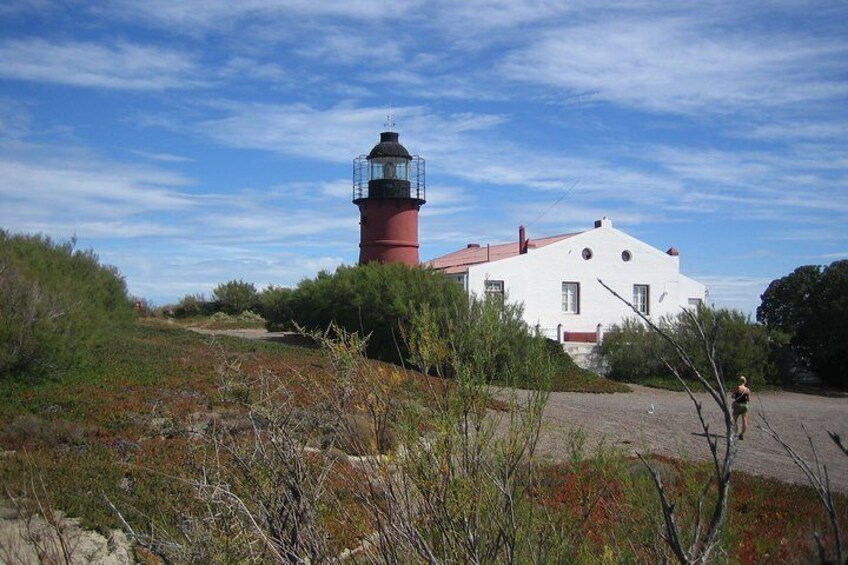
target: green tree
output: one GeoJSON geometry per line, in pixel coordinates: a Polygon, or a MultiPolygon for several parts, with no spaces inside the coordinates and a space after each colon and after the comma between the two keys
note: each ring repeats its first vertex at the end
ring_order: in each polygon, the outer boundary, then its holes
{"type": "Polygon", "coordinates": [[[222,311],[228,314],[236,315],[256,307],[258,294],[255,285],[239,279],[220,284],[213,290],[213,299],[217,306],[217,311],[222,311]]]}
{"type": "MultiPolygon", "coordinates": [[[[757,311],[757,319],[764,324],[773,332],[781,332],[786,335],[795,358],[808,366],[827,383],[842,388],[848,388],[848,259],[835,262],[823,269],[819,266],[801,266],[787,276],[772,281],[761,297],[762,302],[757,311]]],[[[786,338],[777,337],[776,342],[785,342],[786,338]]]]}
{"type": "Polygon", "coordinates": [[[819,266],[808,265],[800,267],[787,276],[772,281],[766,290],[761,296],[761,304],[757,309],[756,317],[758,321],[774,329],[778,329],[790,334],[797,334],[806,321],[810,318],[812,311],[812,298],[821,279],[822,274],[819,266]]]}
{"type": "Polygon", "coordinates": [[[827,383],[848,390],[848,260],[842,260],[833,263],[825,268],[810,300],[810,316],[799,332],[799,339],[804,345],[809,354],[811,368],[827,383]]]}

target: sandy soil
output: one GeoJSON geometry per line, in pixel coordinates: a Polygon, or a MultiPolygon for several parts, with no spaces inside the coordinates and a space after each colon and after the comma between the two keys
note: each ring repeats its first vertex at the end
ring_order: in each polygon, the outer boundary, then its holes
{"type": "MultiPolygon", "coordinates": [[[[607,445],[622,447],[632,452],[655,453],[698,460],[707,460],[710,456],[703,432],[692,402],[685,393],[660,390],[632,385],[633,393],[603,394],[577,393],[553,393],[545,410],[542,436],[539,447],[540,454],[553,460],[566,460],[569,431],[582,425],[590,448],[603,439],[607,445]]],[[[834,431],[848,441],[848,398],[832,398],[788,392],[769,392],[758,394],[754,391],[749,416],[749,429],[739,447],[735,468],[750,473],[770,477],[789,482],[806,483],[805,477],[779,445],[761,427],[763,412],[771,424],[798,453],[810,460],[812,455],[803,426],[809,431],[821,463],[826,466],[834,489],[848,494],[848,459],[828,437],[826,430],[834,431]]],[[[724,428],[717,409],[707,395],[697,395],[703,401],[705,416],[713,432],[722,432],[724,428]]]]}

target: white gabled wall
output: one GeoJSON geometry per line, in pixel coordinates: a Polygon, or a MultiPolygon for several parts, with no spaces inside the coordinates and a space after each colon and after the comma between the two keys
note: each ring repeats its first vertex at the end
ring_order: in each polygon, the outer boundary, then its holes
{"type": "Polygon", "coordinates": [[[610,221],[605,219],[594,229],[518,256],[469,267],[466,289],[480,296],[484,294],[485,279],[502,280],[509,301],[524,303],[524,320],[531,326],[540,325],[545,336],[556,337],[558,323],[567,332],[595,332],[599,323],[607,328],[633,315],[632,311],[597,282],[599,278],[628,300],[632,300],[633,284],[649,285],[649,314],[654,321],[665,315],[676,314],[689,305],[689,299],[705,300],[705,286],[679,273],[679,257],[669,255],[613,228],[610,221]],[[562,282],[577,282],[580,286],[580,314],[567,314],[562,311],[562,282]],[[584,248],[592,249],[592,258],[584,261],[582,254],[584,248]],[[621,258],[624,250],[631,252],[631,259],[627,263],[621,258]]]}

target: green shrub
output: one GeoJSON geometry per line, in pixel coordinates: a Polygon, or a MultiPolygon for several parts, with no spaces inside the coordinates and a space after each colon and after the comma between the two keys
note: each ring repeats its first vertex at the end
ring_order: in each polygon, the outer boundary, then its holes
{"type": "Polygon", "coordinates": [[[258,297],[258,312],[266,321],[266,326],[269,331],[278,331],[294,329],[292,322],[293,314],[291,306],[292,293],[292,289],[285,287],[279,287],[270,285],[261,292],[258,297]]]}
{"type": "Polygon", "coordinates": [[[353,267],[341,266],[332,275],[322,270],[316,278],[302,281],[290,296],[279,299],[276,309],[266,315],[269,327],[285,325],[290,319],[307,329],[323,331],[333,323],[348,331],[370,336],[367,348],[369,356],[391,361],[401,361],[407,356],[400,329],[408,326],[414,308],[427,304],[435,308],[459,311],[466,300],[460,287],[435,271],[423,268],[413,268],[397,263],[385,264],[376,262],[353,267]]]}
{"type": "Polygon", "coordinates": [[[452,378],[456,366],[469,367],[477,374],[486,376],[488,381],[505,382],[512,380],[522,364],[533,339],[526,324],[522,319],[523,307],[506,301],[476,298],[472,296],[466,304],[459,303],[450,308],[433,308],[425,304],[415,309],[409,328],[410,338],[416,349],[427,352],[430,359],[439,360],[438,372],[452,378]],[[435,344],[421,344],[424,335],[431,340],[436,339],[435,344]]]}
{"type": "Polygon", "coordinates": [[[214,304],[206,300],[204,294],[186,294],[175,306],[164,307],[166,312],[170,311],[175,318],[188,318],[208,315],[214,312],[214,304]]]}
{"type": "Polygon", "coordinates": [[[215,304],[215,310],[224,312],[231,315],[237,315],[244,311],[254,309],[257,305],[258,295],[255,285],[241,280],[232,280],[228,282],[220,284],[213,290],[213,300],[215,304]]]}
{"type": "MultiPolygon", "coordinates": [[[[773,381],[778,377],[769,355],[769,338],[767,330],[762,326],[752,323],[745,314],[735,310],[700,308],[694,321],[682,312],[675,317],[661,320],[660,326],[666,331],[686,350],[703,372],[710,373],[702,340],[696,325],[696,321],[708,332],[715,332],[716,356],[720,371],[728,381],[744,373],[752,385],[760,384],[765,380],[773,381]]],[[[609,369],[608,376],[613,379],[634,382],[649,382],[656,377],[671,378],[673,373],[666,363],[676,368],[684,378],[691,378],[684,368],[671,347],[660,335],[650,330],[636,318],[631,318],[616,326],[605,337],[601,350],[609,369]]]]}
{"type": "Polygon", "coordinates": [[[649,329],[636,318],[631,318],[625,320],[606,334],[601,345],[601,352],[608,367],[607,376],[612,379],[633,382],[642,382],[653,376],[667,374],[667,370],[662,362],[663,356],[667,357],[670,352],[661,337],[649,329]]]}
{"type": "Polygon", "coordinates": [[[59,244],[44,236],[12,235],[0,229],[0,378],[24,375],[36,377],[65,369],[81,361],[86,351],[110,333],[114,325],[127,322],[135,317],[123,279],[113,267],[100,265],[98,257],[91,251],[74,250],[75,240],[59,244]]]}
{"type": "Polygon", "coordinates": [[[614,392],[629,390],[616,382],[606,386],[599,384],[605,380],[578,367],[558,343],[533,334],[523,319],[523,306],[508,301],[485,299],[472,296],[465,305],[454,308],[436,308],[426,305],[416,309],[407,332],[410,348],[432,365],[423,365],[421,359],[412,359],[423,370],[454,378],[458,366],[484,377],[487,382],[535,390],[567,391],[595,391],[614,392]],[[537,371],[529,360],[543,357],[551,370],[537,371]]]}
{"type": "Polygon", "coordinates": [[[410,360],[419,368],[453,377],[456,366],[473,367],[474,373],[487,375],[488,381],[531,388],[553,387],[557,390],[594,389],[593,379],[575,365],[559,346],[547,344],[545,339],[533,335],[523,319],[523,307],[508,301],[468,298],[459,286],[433,270],[396,264],[371,263],[354,267],[340,267],[333,275],[323,271],[314,279],[304,280],[293,290],[269,287],[261,296],[266,327],[271,330],[290,328],[295,323],[310,330],[324,331],[332,322],[346,331],[370,336],[367,346],[368,356],[394,362],[409,361],[412,342],[418,351],[426,351],[428,360],[439,360],[435,366],[422,366],[420,359],[410,360]],[[537,383],[537,376],[528,370],[527,359],[539,349],[545,349],[547,358],[556,366],[555,382],[537,383]],[[421,343],[423,337],[442,336],[436,343],[421,343]]]}
{"type": "Polygon", "coordinates": [[[264,318],[259,314],[256,313],[251,310],[246,310],[236,316],[236,320],[243,322],[249,322],[253,323],[257,322],[261,323],[264,322],[264,318]]]}

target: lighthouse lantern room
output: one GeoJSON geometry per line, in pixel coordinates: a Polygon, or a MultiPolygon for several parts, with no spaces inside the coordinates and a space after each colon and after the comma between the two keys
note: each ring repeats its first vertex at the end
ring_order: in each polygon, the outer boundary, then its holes
{"type": "Polygon", "coordinates": [[[361,155],[353,162],[353,203],[358,206],[360,213],[360,264],[372,261],[399,262],[412,266],[419,265],[418,216],[419,209],[425,202],[425,160],[415,155],[411,155],[399,141],[399,134],[392,131],[381,132],[380,142],[366,155],[361,155]]]}

